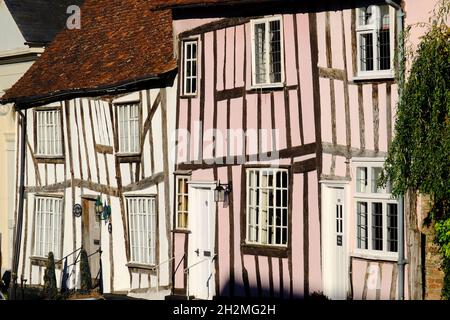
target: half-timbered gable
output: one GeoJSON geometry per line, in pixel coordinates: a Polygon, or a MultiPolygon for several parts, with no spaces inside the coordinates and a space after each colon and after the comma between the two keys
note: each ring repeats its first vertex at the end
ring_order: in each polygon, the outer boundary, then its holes
{"type": "Polygon", "coordinates": [[[18,170],[18,177],[24,173],[24,204],[22,213],[20,192],[16,205],[17,215],[23,218],[21,249],[18,258],[18,273],[32,285],[42,285],[48,252],[53,252],[56,260],[58,285],[65,285],[70,289],[79,288],[79,251],[81,247],[88,252],[92,277],[100,281],[104,292],[127,292],[137,294],[145,294],[160,291],[168,295],[172,280],[171,224],[173,183],[171,177],[173,170],[173,161],[169,154],[171,134],[175,129],[176,65],[173,58],[171,17],[168,11],[154,12],[149,1],[131,1],[114,3],[88,0],[82,8],[82,28],[78,30],[64,30],[48,48],[39,60],[2,99],[15,103],[19,118],[17,133],[26,124],[26,135],[17,138],[25,143],[25,171],[18,170]]]}
{"type": "Polygon", "coordinates": [[[195,296],[264,296],[303,297],[320,292],[333,299],[396,299],[398,291],[397,284],[399,236],[399,203],[391,197],[389,186],[380,189],[376,183],[393,134],[397,90],[394,57],[399,29],[395,8],[382,1],[301,1],[177,1],[160,2],[159,9],[172,8],[179,63],[179,95],[177,112],[178,146],[176,169],[180,176],[175,207],[179,209],[173,223],[181,220],[174,236],[175,259],[183,260],[186,276],[176,275],[175,287],[195,296]],[[225,200],[207,205],[208,194],[223,188],[227,190],[225,200]],[[209,231],[208,240],[201,237],[204,229],[209,231]],[[193,226],[200,220],[205,221],[201,227],[193,226]]]}

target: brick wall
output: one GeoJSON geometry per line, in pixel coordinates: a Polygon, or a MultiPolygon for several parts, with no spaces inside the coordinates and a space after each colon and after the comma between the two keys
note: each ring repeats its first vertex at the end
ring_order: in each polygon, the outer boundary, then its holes
{"type": "MultiPolygon", "coordinates": [[[[434,241],[435,234],[434,229],[434,224],[420,229],[425,236],[425,300],[441,300],[441,292],[443,285],[444,273],[441,267],[441,259],[437,246],[434,241]]],[[[429,214],[429,198],[424,196],[420,196],[418,203],[419,204],[418,213],[422,221],[429,214]]]]}

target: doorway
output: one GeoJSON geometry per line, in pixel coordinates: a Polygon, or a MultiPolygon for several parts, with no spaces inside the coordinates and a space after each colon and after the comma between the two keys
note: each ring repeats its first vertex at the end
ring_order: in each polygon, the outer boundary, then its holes
{"type": "Polygon", "coordinates": [[[93,286],[96,287],[99,283],[95,283],[95,279],[100,279],[99,274],[101,266],[101,262],[100,261],[101,257],[99,253],[95,253],[101,248],[101,229],[100,220],[97,216],[95,212],[95,199],[91,198],[83,198],[82,201],[83,212],[82,217],[82,243],[83,247],[87,252],[92,281],[93,286]]]}
{"type": "Polygon", "coordinates": [[[322,252],[323,270],[323,284],[324,294],[329,298],[333,300],[343,300],[347,299],[348,283],[348,255],[347,251],[348,245],[348,218],[346,202],[346,185],[335,183],[322,183],[322,238],[323,248],[322,252]]]}
{"type": "Polygon", "coordinates": [[[215,294],[215,283],[214,278],[215,270],[213,262],[216,254],[214,251],[215,241],[215,214],[214,189],[217,183],[197,183],[193,182],[189,184],[189,227],[191,232],[189,236],[188,255],[188,265],[189,271],[187,274],[188,295],[193,296],[198,299],[211,299],[215,294]]]}

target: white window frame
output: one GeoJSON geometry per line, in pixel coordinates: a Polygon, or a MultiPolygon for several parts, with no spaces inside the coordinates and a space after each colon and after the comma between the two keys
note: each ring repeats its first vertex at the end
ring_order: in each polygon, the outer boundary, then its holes
{"type": "Polygon", "coordinates": [[[150,196],[127,196],[126,199],[127,206],[128,226],[130,253],[130,264],[147,265],[152,266],[156,265],[156,249],[157,225],[157,205],[156,196],[152,195],[150,196]]]}
{"type": "Polygon", "coordinates": [[[379,193],[372,192],[372,168],[383,168],[384,162],[385,159],[375,159],[359,158],[352,161],[353,186],[354,190],[353,200],[354,216],[354,253],[359,256],[370,258],[390,260],[396,260],[398,257],[398,251],[401,244],[398,242],[399,226],[398,222],[399,210],[399,201],[393,198],[391,193],[385,188],[379,193]],[[373,250],[372,227],[372,203],[381,203],[383,212],[382,222],[383,250],[373,250]],[[388,251],[388,221],[387,210],[388,204],[397,204],[397,252],[392,252],[388,251]],[[367,202],[367,249],[362,248],[358,248],[358,202],[367,202]],[[367,192],[357,192],[357,167],[367,167],[367,192]]]}
{"type": "Polygon", "coordinates": [[[123,104],[118,104],[116,105],[118,124],[118,128],[119,154],[140,154],[141,150],[140,146],[141,142],[140,132],[141,126],[141,105],[138,103],[127,103],[123,104]],[[131,115],[131,108],[136,108],[137,115],[132,118],[131,115]],[[132,131],[131,124],[133,123],[135,127],[135,135],[132,136],[132,131]],[[131,148],[133,142],[135,148],[131,148]],[[125,122],[127,123],[127,127],[125,129],[125,122]],[[126,117],[125,119],[122,117],[126,117]]]}
{"type": "Polygon", "coordinates": [[[53,108],[46,110],[35,110],[34,116],[36,117],[36,155],[44,157],[63,157],[63,145],[61,123],[61,109],[53,108]],[[48,122],[50,116],[51,123],[48,122]]]}
{"type": "MultiPolygon", "coordinates": [[[[175,229],[180,230],[188,230],[189,228],[189,201],[188,197],[189,193],[187,188],[186,193],[180,193],[179,186],[179,181],[182,180],[186,180],[188,185],[191,178],[191,177],[187,175],[177,175],[176,177],[176,181],[175,192],[176,200],[175,198],[176,204],[175,212],[176,218],[176,222],[175,229]],[[188,201],[186,208],[186,210],[182,211],[178,211],[179,205],[179,199],[180,195],[182,197],[187,197],[187,201],[188,201]],[[184,213],[186,215],[187,219],[186,226],[184,227],[179,225],[179,215],[180,213],[184,213]]],[[[189,188],[189,186],[186,187],[189,188]]]]}
{"type": "Polygon", "coordinates": [[[63,205],[63,197],[39,196],[35,196],[34,233],[34,247],[33,254],[35,257],[46,258],[49,252],[53,252],[55,259],[59,259],[62,255],[62,247],[63,213],[64,210],[63,205]]]}
{"type": "Polygon", "coordinates": [[[284,86],[285,78],[285,59],[284,55],[285,51],[284,44],[284,28],[283,19],[281,15],[275,15],[277,16],[267,17],[264,18],[251,20],[251,32],[252,64],[252,88],[256,89],[259,88],[276,88],[284,86]],[[272,21],[280,21],[280,44],[281,66],[281,81],[272,83],[268,82],[267,81],[270,81],[270,41],[266,41],[269,39],[269,27],[272,21]],[[255,25],[264,23],[266,25],[265,30],[265,52],[266,56],[265,58],[267,63],[266,65],[266,83],[256,83],[256,63],[255,32],[255,25]]]}
{"type": "Polygon", "coordinates": [[[378,49],[378,33],[381,21],[381,12],[378,5],[373,5],[373,8],[375,8],[376,16],[372,24],[362,25],[360,22],[361,12],[362,8],[356,8],[356,27],[357,51],[357,74],[354,78],[354,80],[366,80],[383,78],[389,79],[394,78],[395,33],[395,9],[388,5],[389,14],[390,32],[390,70],[379,70],[379,63],[378,58],[379,54],[378,49]],[[364,34],[372,34],[373,60],[374,70],[366,71],[361,70],[361,42],[360,35],[364,34]]]}
{"type": "MultiPolygon", "coordinates": [[[[196,96],[199,88],[199,62],[198,64],[199,56],[199,47],[197,39],[192,39],[188,40],[184,40],[183,43],[183,96],[196,96]],[[194,58],[187,59],[187,51],[189,46],[195,45],[196,54],[194,58]],[[195,61],[195,74],[188,77],[186,72],[187,71],[187,67],[189,63],[194,64],[195,61]],[[192,80],[194,79],[196,80],[196,84],[195,91],[192,91],[192,80]],[[187,82],[188,78],[191,80],[191,85],[188,91],[187,82]]],[[[191,66],[191,72],[193,69],[191,64],[191,66]]]]}
{"type": "MultiPolygon", "coordinates": [[[[246,171],[246,215],[246,236],[245,243],[251,245],[260,245],[270,247],[280,247],[284,248],[288,246],[289,232],[290,232],[289,227],[289,198],[290,194],[289,185],[289,170],[282,168],[247,168],[246,171]],[[273,233],[271,243],[267,239],[267,243],[262,242],[262,227],[261,218],[259,217],[258,239],[254,241],[249,240],[251,236],[249,233],[249,224],[256,225],[256,216],[250,217],[250,208],[260,207],[260,203],[251,203],[250,195],[251,189],[256,189],[259,193],[259,199],[262,200],[261,193],[262,188],[261,184],[257,186],[252,184],[249,173],[253,171],[258,173],[260,184],[262,180],[261,177],[264,172],[271,172],[274,176],[273,180],[274,185],[272,188],[274,196],[273,203],[274,208],[273,211],[273,220],[276,224],[276,209],[287,210],[286,219],[288,221],[283,221],[281,213],[281,223],[273,226],[275,229],[280,226],[286,230],[286,244],[278,244],[274,243],[276,240],[276,232],[273,233]],[[286,191],[287,198],[286,201],[286,207],[282,207],[282,201],[280,207],[276,207],[276,191],[278,190],[286,191]],[[276,185],[276,175],[279,171],[287,174],[286,187],[276,185]],[[249,221],[251,217],[253,221],[249,221]]],[[[282,243],[283,236],[281,232],[280,239],[282,243]]],[[[267,208],[270,206],[267,198],[267,208]]],[[[267,229],[269,225],[268,219],[266,225],[267,229]]],[[[258,212],[259,216],[262,212],[258,212]]],[[[267,230],[267,238],[269,234],[267,230]]]]}

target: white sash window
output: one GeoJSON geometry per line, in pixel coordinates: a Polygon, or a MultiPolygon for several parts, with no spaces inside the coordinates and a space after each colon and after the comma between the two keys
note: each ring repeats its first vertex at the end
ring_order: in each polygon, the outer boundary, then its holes
{"type": "Polygon", "coordinates": [[[47,257],[49,252],[53,252],[55,258],[61,258],[61,252],[62,215],[63,207],[61,198],[43,197],[35,197],[35,232],[34,255],[38,257],[47,257]]]}
{"type": "Polygon", "coordinates": [[[61,122],[61,117],[60,110],[40,110],[35,113],[36,118],[37,130],[37,147],[37,151],[36,152],[38,156],[63,156],[62,145],[61,122]]]}
{"type": "Polygon", "coordinates": [[[117,107],[119,127],[119,152],[125,154],[134,154],[140,152],[140,108],[138,104],[126,104],[122,105],[118,105],[117,107]]]}
{"type": "Polygon", "coordinates": [[[246,213],[247,217],[247,243],[284,246],[287,245],[288,231],[288,169],[271,169],[247,169],[247,208],[246,213]]]}
{"type": "Polygon", "coordinates": [[[358,57],[358,77],[393,77],[393,61],[394,45],[393,18],[394,14],[388,5],[370,5],[370,6],[357,9],[357,24],[356,31],[357,35],[358,57]]]}
{"type": "Polygon", "coordinates": [[[256,20],[252,20],[251,24],[252,28],[252,52],[253,86],[260,87],[264,87],[279,86],[283,84],[284,78],[284,55],[283,32],[283,25],[281,17],[272,17],[256,20]]]}
{"type": "Polygon", "coordinates": [[[129,233],[131,257],[131,263],[150,265],[156,265],[156,201],[155,197],[129,197],[127,200],[127,205],[129,224],[129,233]]]}

